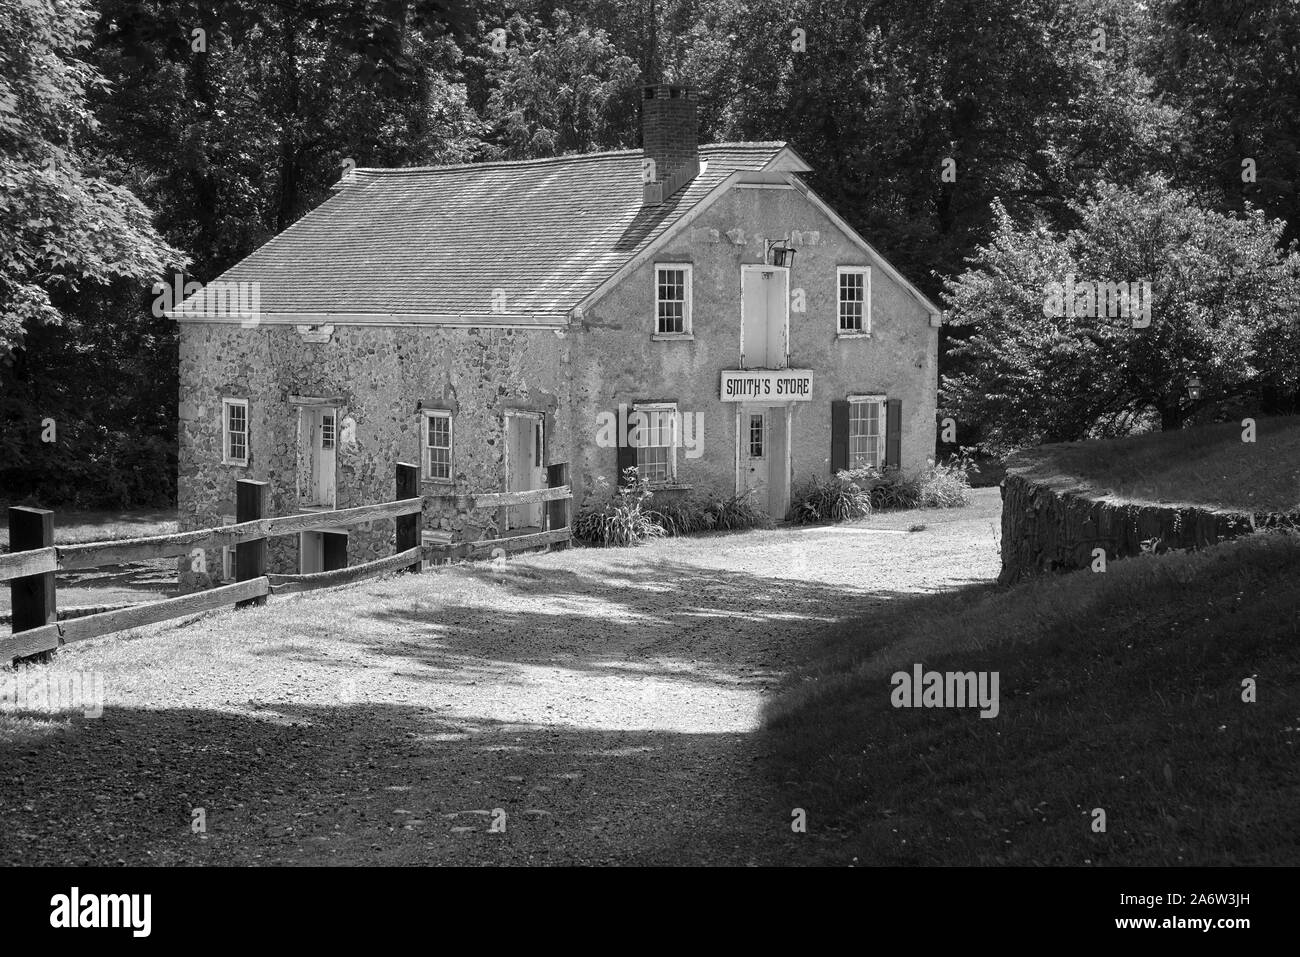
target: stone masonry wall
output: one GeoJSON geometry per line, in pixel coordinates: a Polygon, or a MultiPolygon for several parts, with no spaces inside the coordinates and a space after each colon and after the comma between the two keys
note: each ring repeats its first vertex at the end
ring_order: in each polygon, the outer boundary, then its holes
{"type": "MultiPolygon", "coordinates": [[[[567,404],[571,344],[564,334],[543,330],[339,326],[329,342],[307,342],[289,325],[188,324],[180,327],[179,504],[180,530],[219,525],[234,517],[236,479],[267,480],[272,517],[298,513],[298,411],[290,395],[337,397],[336,508],[394,500],[397,462],[421,463],[421,416],[416,407],[450,409],[453,416],[453,483],[421,482],[421,493],[459,495],[505,489],[504,412],[511,409],[546,412],[546,463],[568,461],[570,440],[567,416],[556,413],[567,404]],[[247,468],[222,464],[222,397],[249,400],[250,458],[247,468]]],[[[423,527],[447,530],[456,541],[495,537],[499,516],[497,510],[460,511],[452,499],[427,501],[423,527]]],[[[348,528],[348,564],[357,564],[393,553],[394,521],[388,519],[348,528]]],[[[205,554],[206,573],[199,573],[189,557],[179,561],[182,591],[218,585],[222,566],[219,549],[205,554]]],[[[297,535],[270,540],[269,571],[292,574],[299,570],[297,535]]]]}

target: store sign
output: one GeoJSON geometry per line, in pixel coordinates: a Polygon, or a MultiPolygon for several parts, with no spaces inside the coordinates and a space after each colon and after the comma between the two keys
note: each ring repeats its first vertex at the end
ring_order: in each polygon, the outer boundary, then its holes
{"type": "Polygon", "coordinates": [[[721,382],[721,400],[725,402],[760,402],[809,401],[812,397],[812,370],[785,369],[781,370],[743,370],[723,371],[721,382]]]}

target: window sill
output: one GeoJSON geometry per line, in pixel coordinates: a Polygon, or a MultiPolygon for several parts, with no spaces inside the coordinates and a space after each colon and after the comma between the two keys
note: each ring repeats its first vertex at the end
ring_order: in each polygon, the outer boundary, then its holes
{"type": "Polygon", "coordinates": [[[446,488],[454,488],[456,484],[455,480],[446,479],[422,477],[420,481],[422,485],[434,485],[446,488]]]}
{"type": "Polygon", "coordinates": [[[224,466],[234,468],[249,468],[248,461],[240,462],[223,460],[221,464],[224,466]]]}
{"type": "Polygon", "coordinates": [[[652,341],[694,341],[695,336],[691,333],[683,333],[669,334],[653,333],[651,336],[652,341]]]}
{"type": "Polygon", "coordinates": [[[672,483],[650,483],[646,486],[652,491],[670,491],[679,490],[688,491],[693,489],[693,484],[670,482],[672,483]]]}
{"type": "Polygon", "coordinates": [[[836,338],[839,339],[869,339],[873,337],[870,332],[838,332],[836,338]]]}
{"type": "Polygon", "coordinates": [[[327,512],[335,510],[335,507],[330,505],[299,505],[298,510],[299,513],[306,513],[327,512]]]}

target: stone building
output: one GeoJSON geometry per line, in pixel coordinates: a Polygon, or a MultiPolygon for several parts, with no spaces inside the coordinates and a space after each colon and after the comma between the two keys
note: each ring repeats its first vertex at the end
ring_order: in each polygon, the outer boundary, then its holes
{"type": "MultiPolygon", "coordinates": [[[[392,500],[397,462],[420,464],[427,534],[455,541],[491,538],[538,525],[541,506],[466,512],[454,495],[542,487],[550,463],[569,462],[576,507],[635,463],[663,496],[751,493],[776,518],[785,514],[793,487],[807,477],[865,464],[918,470],[934,452],[939,311],[799,178],[811,167],[784,142],[697,145],[694,91],[661,84],[645,88],[642,150],[430,168],[354,169],[328,200],[170,313],[180,324],[179,500],[182,530],[233,521],[236,478],[266,480],[274,516],[392,500]]],[[[390,555],[392,521],[365,527],[272,540],[271,571],[313,571],[390,555]]],[[[185,586],[209,585],[231,572],[228,557],[212,553],[204,576],[181,563],[185,586]]]]}

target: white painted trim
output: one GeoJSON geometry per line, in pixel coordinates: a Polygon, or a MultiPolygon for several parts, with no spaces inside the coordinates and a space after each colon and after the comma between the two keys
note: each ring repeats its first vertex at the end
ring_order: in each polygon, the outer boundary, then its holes
{"type": "MultiPolygon", "coordinates": [[[[667,447],[669,451],[668,456],[669,475],[666,482],[650,483],[652,487],[661,487],[674,484],[678,481],[676,451],[682,437],[679,433],[678,402],[651,401],[650,402],[632,403],[631,412],[669,412],[673,414],[672,422],[673,434],[670,443],[667,447]]],[[[641,467],[638,461],[638,472],[641,467]]]]}
{"type": "Polygon", "coordinates": [[[455,433],[454,418],[450,410],[440,409],[421,409],[421,427],[419,432],[421,480],[441,484],[455,484],[455,433]],[[428,442],[429,422],[433,418],[446,418],[448,422],[448,476],[444,478],[430,475],[431,459],[428,442]]]}
{"type": "Polygon", "coordinates": [[[836,265],[836,330],[837,336],[844,337],[863,336],[870,337],[872,329],[872,270],[871,266],[849,265],[836,265]],[[863,301],[864,307],[864,328],[846,330],[841,326],[840,305],[841,278],[845,275],[864,275],[863,301]]]}
{"type": "Polygon", "coordinates": [[[766,272],[785,272],[784,318],[782,364],[779,369],[789,368],[790,342],[790,268],[760,264],[741,264],[740,305],[741,312],[740,333],[740,369],[752,369],[760,367],[746,365],[744,359],[744,281],[747,270],[760,270],[766,272]]]}
{"type": "Polygon", "coordinates": [[[680,338],[693,337],[693,264],[685,262],[665,262],[655,261],[652,282],[652,287],[654,308],[652,337],[657,336],[664,338],[680,338]],[[683,270],[685,274],[684,287],[683,333],[667,333],[659,332],[658,327],[659,284],[658,277],[661,269],[670,270],[683,270]]]}
{"type": "Polygon", "coordinates": [[[738,189],[765,189],[784,190],[791,191],[796,190],[794,186],[787,184],[755,183],[739,182],[734,187],[738,189]]]}
{"type": "Polygon", "coordinates": [[[208,315],[167,311],[166,316],[181,324],[239,325],[250,330],[265,326],[295,326],[305,324],[347,326],[430,326],[556,330],[566,329],[570,324],[566,314],[549,312],[547,319],[532,319],[521,315],[516,321],[503,321],[503,314],[435,314],[299,313],[265,313],[256,318],[233,315],[208,315]]]}
{"type": "Polygon", "coordinates": [[[222,397],[222,419],[221,424],[222,446],[222,464],[240,467],[247,467],[251,456],[251,425],[249,405],[249,400],[222,397]],[[242,407],[244,411],[244,440],[245,456],[240,460],[234,459],[230,454],[230,447],[229,410],[233,407],[242,407]]]}

